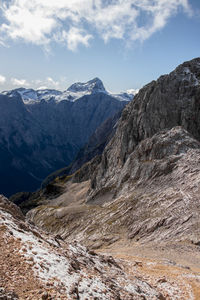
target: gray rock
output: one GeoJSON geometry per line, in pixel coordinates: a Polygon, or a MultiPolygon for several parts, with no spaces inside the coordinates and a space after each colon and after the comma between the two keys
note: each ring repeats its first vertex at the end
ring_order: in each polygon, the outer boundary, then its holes
{"type": "MultiPolygon", "coordinates": [[[[105,149],[102,156],[102,161],[97,171],[94,175],[92,181],[92,186],[90,198],[94,198],[97,193],[105,187],[112,187],[118,184],[120,174],[127,160],[130,159],[130,155],[139,143],[164,129],[170,129],[176,126],[181,126],[194,136],[198,140],[200,140],[200,62],[200,57],[191,61],[185,62],[168,75],[161,76],[157,81],[153,81],[149,84],[143,87],[135,97],[133,102],[129,103],[125,108],[123,112],[115,135],[105,149]]],[[[169,153],[173,148],[171,149],[168,148],[169,153]]]]}

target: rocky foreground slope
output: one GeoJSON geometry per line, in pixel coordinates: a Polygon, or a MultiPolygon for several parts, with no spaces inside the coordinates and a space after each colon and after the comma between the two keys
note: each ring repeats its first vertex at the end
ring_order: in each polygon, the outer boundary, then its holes
{"type": "MultiPolygon", "coordinates": [[[[53,236],[46,234],[30,223],[24,220],[24,217],[19,209],[2,196],[0,196],[0,240],[1,244],[0,261],[0,299],[9,299],[13,300],[20,299],[43,299],[55,300],[64,299],[103,299],[107,300],[126,299],[146,299],[151,300],[158,299],[162,300],[167,299],[193,299],[192,285],[188,284],[188,279],[192,275],[198,280],[197,275],[184,271],[185,278],[180,276],[175,282],[172,278],[164,277],[160,274],[156,276],[146,273],[142,274],[142,263],[137,261],[127,262],[123,260],[115,260],[110,256],[95,253],[80,245],[76,242],[66,244],[60,236],[53,236]]],[[[144,263],[149,272],[152,268],[152,263],[144,263]]]]}

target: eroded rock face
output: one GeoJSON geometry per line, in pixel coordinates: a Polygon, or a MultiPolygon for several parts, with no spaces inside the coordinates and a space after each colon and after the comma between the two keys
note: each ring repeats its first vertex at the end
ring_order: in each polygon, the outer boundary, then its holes
{"type": "MultiPolygon", "coordinates": [[[[100,180],[102,185],[101,193],[103,188],[105,189],[109,189],[110,184],[112,184],[112,191],[116,198],[116,193],[122,194],[122,190],[129,180],[131,181],[133,186],[140,184],[144,185],[149,180],[164,174],[166,175],[172,172],[176,163],[181,157],[185,157],[186,153],[190,150],[200,148],[200,143],[196,140],[185,130],[181,127],[175,127],[170,130],[161,131],[150,138],[145,139],[139,143],[128,157],[126,161],[122,167],[118,166],[118,169],[115,174],[106,181],[106,173],[101,182],[99,177],[99,173],[95,179],[98,185],[100,180]]],[[[98,193],[93,196],[95,200],[98,193]]],[[[199,152],[197,150],[197,157],[199,152]]],[[[92,202],[92,199],[88,200],[92,202]]]]}
{"type": "Polygon", "coordinates": [[[149,84],[143,87],[135,97],[133,102],[126,106],[124,110],[115,135],[111,142],[108,144],[103,153],[102,162],[99,168],[93,178],[93,182],[90,197],[94,197],[103,187],[112,187],[118,184],[118,178],[125,163],[138,144],[143,140],[152,136],[163,129],[170,129],[176,126],[181,126],[190,133],[198,140],[200,140],[200,57],[191,61],[186,62],[179,66],[172,72],[168,75],[161,76],[157,81],[153,81],[149,84]]]}
{"type": "Polygon", "coordinates": [[[62,235],[63,239],[70,240],[76,239],[90,247],[97,248],[111,244],[123,238],[144,242],[186,241],[195,242],[200,240],[199,224],[200,204],[199,198],[200,188],[200,143],[181,127],[175,127],[170,130],[164,130],[150,138],[143,140],[130,155],[117,177],[112,177],[116,182],[113,188],[105,184],[92,199],[86,202],[86,195],[88,188],[88,182],[77,183],[69,182],[63,183],[65,193],[54,199],[45,199],[45,205],[36,208],[28,212],[27,217],[47,231],[62,235]],[[75,194],[76,187],[76,196],[70,203],[68,198],[75,194]]]}
{"type": "Polygon", "coordinates": [[[17,206],[13,203],[7,200],[7,198],[2,195],[0,195],[0,210],[7,212],[9,212],[14,217],[17,219],[22,220],[23,220],[24,222],[25,218],[19,207],[17,206]]]}

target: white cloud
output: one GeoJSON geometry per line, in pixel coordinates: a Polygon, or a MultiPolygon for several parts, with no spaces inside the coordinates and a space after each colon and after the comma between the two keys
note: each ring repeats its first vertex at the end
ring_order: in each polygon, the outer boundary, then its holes
{"type": "Polygon", "coordinates": [[[68,84],[69,80],[67,77],[62,77],[62,76],[56,80],[52,77],[49,77],[51,76],[41,79],[35,79],[29,80],[22,78],[10,77],[12,78],[6,78],[5,76],[1,75],[0,76],[0,85],[2,85],[6,83],[10,90],[11,89],[18,88],[20,87],[38,89],[52,89],[61,90],[66,89],[66,85],[68,84]]]}
{"type": "Polygon", "coordinates": [[[58,81],[54,81],[51,77],[47,77],[47,78],[46,82],[50,84],[51,86],[58,87],[59,86],[59,82],[58,81]]]}
{"type": "Polygon", "coordinates": [[[59,80],[56,80],[49,76],[44,79],[36,79],[31,81],[31,86],[35,88],[36,89],[62,89],[63,84],[63,80],[65,82],[66,80],[62,79],[64,78],[60,78],[59,80]]]}
{"type": "Polygon", "coordinates": [[[0,84],[4,84],[6,81],[6,77],[5,77],[2,75],[0,75],[0,84]]]}
{"type": "Polygon", "coordinates": [[[11,78],[11,82],[14,86],[27,87],[31,85],[26,81],[28,80],[23,79],[11,78]]]}
{"type": "Polygon", "coordinates": [[[36,89],[38,90],[45,90],[49,88],[46,86],[41,86],[36,89]]]}
{"type": "Polygon", "coordinates": [[[191,9],[187,0],[91,0],[61,0],[57,1],[53,0],[13,0],[8,2],[7,0],[1,0],[1,5],[0,7],[2,15],[5,20],[0,29],[0,44],[4,43],[8,39],[16,40],[19,39],[46,47],[53,41],[65,43],[69,50],[75,51],[80,44],[88,47],[90,39],[97,33],[107,42],[112,38],[119,39],[123,39],[127,41],[144,41],[157,31],[163,28],[171,16],[177,14],[180,8],[191,16],[191,9]]]}
{"type": "Polygon", "coordinates": [[[136,95],[139,91],[139,89],[129,89],[126,91],[129,95],[130,94],[136,95]]]}
{"type": "Polygon", "coordinates": [[[60,38],[64,43],[66,41],[68,49],[75,51],[80,43],[87,47],[89,46],[89,41],[92,37],[92,35],[84,33],[84,31],[80,29],[75,27],[71,27],[67,33],[64,29],[62,32],[62,34],[60,38]]]}

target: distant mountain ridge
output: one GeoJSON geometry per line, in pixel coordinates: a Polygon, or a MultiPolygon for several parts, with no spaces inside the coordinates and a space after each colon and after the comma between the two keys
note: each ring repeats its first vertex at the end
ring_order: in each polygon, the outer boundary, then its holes
{"type": "Polygon", "coordinates": [[[1,93],[8,96],[14,96],[17,92],[21,96],[24,103],[27,104],[31,104],[42,101],[42,100],[59,102],[65,100],[73,102],[86,95],[92,95],[100,93],[103,93],[117,99],[121,101],[131,101],[138,90],[128,90],[127,92],[123,92],[118,94],[111,93],[107,91],[104,86],[102,81],[98,78],[95,78],[85,83],[78,82],[73,84],[66,90],[62,92],[58,90],[52,89],[39,89],[37,90],[25,88],[19,88],[9,91],[5,91],[1,93]]]}
{"type": "Polygon", "coordinates": [[[0,109],[1,113],[0,126],[0,175],[1,179],[0,186],[0,192],[8,196],[19,191],[32,191],[39,187],[43,179],[52,172],[68,165],[75,157],[81,147],[83,147],[95,130],[106,120],[122,110],[128,101],[120,101],[115,97],[104,91],[103,83],[98,79],[94,79],[84,84],[75,84],[70,87],[70,91],[61,92],[53,90],[37,90],[20,88],[0,94],[0,109]]]}

